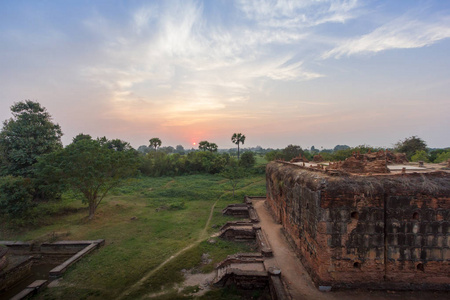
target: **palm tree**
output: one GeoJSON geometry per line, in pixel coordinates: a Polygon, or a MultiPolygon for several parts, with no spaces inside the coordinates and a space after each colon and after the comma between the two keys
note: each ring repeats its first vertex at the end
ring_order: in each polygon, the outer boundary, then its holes
{"type": "Polygon", "coordinates": [[[211,152],[216,152],[218,151],[218,147],[217,144],[213,143],[209,143],[208,148],[207,146],[207,150],[209,150],[211,152]]]}
{"type": "Polygon", "coordinates": [[[150,146],[150,147],[154,147],[155,149],[155,150],[159,147],[160,147],[162,143],[160,139],[158,138],[153,138],[149,140],[150,146]]]}
{"type": "Polygon", "coordinates": [[[238,148],[238,161],[239,159],[239,143],[244,144],[245,139],[245,135],[244,135],[240,133],[234,133],[231,139],[234,144],[237,144],[238,148]]]}
{"type": "Polygon", "coordinates": [[[210,146],[209,142],[205,141],[200,141],[198,145],[198,147],[199,149],[204,151],[208,150],[209,144],[210,146]]]}

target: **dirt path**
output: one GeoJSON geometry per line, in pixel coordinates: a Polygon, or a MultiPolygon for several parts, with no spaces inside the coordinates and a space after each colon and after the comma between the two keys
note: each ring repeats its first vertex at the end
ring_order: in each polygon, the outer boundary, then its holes
{"type": "Polygon", "coordinates": [[[287,243],[281,233],[281,225],[274,222],[265,205],[265,200],[254,200],[253,204],[260,218],[260,224],[270,242],[273,252],[273,257],[265,260],[266,269],[271,266],[281,268],[283,281],[286,283],[286,286],[293,299],[335,299],[334,297],[330,297],[330,294],[326,294],[318,291],[313,284],[307,272],[287,243]]]}
{"type": "Polygon", "coordinates": [[[115,299],[119,300],[129,295],[143,285],[145,281],[153,275],[165,265],[175,258],[193,247],[197,245],[207,237],[207,228],[208,230],[213,215],[214,209],[218,201],[220,200],[221,196],[214,202],[211,208],[209,216],[204,228],[200,234],[198,239],[194,242],[182,249],[177,252],[171,256],[163,262],[157,267],[151,270],[147,273],[137,282],[125,291],[118,297],[115,299]]]}
{"type": "Polygon", "coordinates": [[[343,299],[354,300],[378,300],[395,299],[401,300],[408,299],[412,300],[435,299],[449,299],[449,293],[445,292],[421,292],[401,291],[397,292],[391,291],[350,290],[333,292],[321,292],[314,286],[310,277],[305,269],[288,244],[281,232],[282,225],[276,223],[270,214],[265,204],[265,200],[253,200],[253,204],[260,218],[260,224],[270,242],[274,256],[265,261],[266,268],[273,266],[280,268],[282,278],[285,283],[288,290],[294,300],[310,299],[313,300],[339,300],[343,299]]]}

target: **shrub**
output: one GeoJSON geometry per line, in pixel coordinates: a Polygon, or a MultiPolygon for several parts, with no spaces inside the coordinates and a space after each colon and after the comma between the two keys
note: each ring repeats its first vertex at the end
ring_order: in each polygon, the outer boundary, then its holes
{"type": "Polygon", "coordinates": [[[14,218],[24,218],[28,215],[29,211],[36,204],[32,202],[33,196],[33,185],[30,179],[17,176],[6,176],[0,178],[0,211],[1,213],[9,215],[14,218]]]}
{"type": "Polygon", "coordinates": [[[272,161],[283,158],[283,155],[281,151],[279,150],[273,150],[265,154],[265,159],[270,162],[271,161],[272,161]]]}
{"type": "Polygon", "coordinates": [[[256,161],[255,157],[253,152],[247,151],[240,156],[239,166],[246,168],[251,168],[255,165],[256,161]]]}
{"type": "Polygon", "coordinates": [[[450,151],[446,151],[448,152],[445,152],[438,154],[434,162],[438,163],[443,162],[445,162],[450,159],[450,151]]]}
{"type": "Polygon", "coordinates": [[[416,162],[420,161],[429,162],[429,157],[427,152],[423,150],[418,150],[413,156],[412,154],[411,161],[416,162]]]}

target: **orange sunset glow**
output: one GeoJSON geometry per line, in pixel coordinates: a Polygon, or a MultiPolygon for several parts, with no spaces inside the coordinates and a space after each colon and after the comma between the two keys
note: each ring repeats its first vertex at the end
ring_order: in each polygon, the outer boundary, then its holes
{"type": "Polygon", "coordinates": [[[429,0],[425,6],[419,1],[377,1],[271,1],[141,1],[137,0],[118,7],[97,1],[66,1],[62,4],[38,1],[1,1],[0,10],[8,12],[0,21],[0,38],[4,47],[0,47],[0,77],[2,84],[0,91],[0,121],[9,118],[9,107],[13,102],[28,99],[37,100],[50,111],[54,119],[64,130],[62,141],[66,146],[80,132],[128,141],[135,148],[147,144],[149,138],[160,137],[163,146],[183,145],[190,148],[202,141],[214,142],[221,148],[236,147],[230,140],[234,132],[241,132],[246,134],[245,147],[283,148],[290,144],[331,148],[338,144],[354,146],[366,143],[373,146],[388,147],[407,136],[417,135],[425,139],[430,147],[444,147],[450,138],[449,98],[450,58],[450,11],[448,1],[429,0]]]}

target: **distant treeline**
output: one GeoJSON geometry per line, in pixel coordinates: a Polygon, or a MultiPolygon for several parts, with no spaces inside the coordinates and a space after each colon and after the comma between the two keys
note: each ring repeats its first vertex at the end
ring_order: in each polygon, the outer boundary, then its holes
{"type": "Polygon", "coordinates": [[[437,148],[428,148],[423,140],[415,136],[413,136],[397,143],[394,147],[389,149],[378,147],[374,147],[367,145],[361,145],[356,147],[352,147],[345,145],[338,145],[332,149],[326,149],[318,150],[313,146],[309,149],[303,149],[297,145],[290,145],[283,149],[272,150],[266,153],[265,157],[267,161],[271,161],[279,159],[287,161],[299,156],[304,157],[309,160],[313,160],[314,156],[320,154],[324,161],[342,161],[350,157],[354,153],[365,154],[369,152],[377,152],[381,150],[388,150],[399,153],[405,153],[408,159],[409,160],[414,162],[421,161],[435,163],[445,162],[450,159],[450,148],[445,148],[441,149],[437,148]]]}
{"type": "Polygon", "coordinates": [[[150,151],[146,154],[140,155],[140,159],[139,170],[142,175],[155,177],[162,176],[171,176],[197,174],[203,173],[216,174],[222,172],[226,167],[235,165],[244,168],[250,172],[262,173],[265,171],[264,166],[258,168],[254,167],[256,159],[253,152],[247,151],[241,154],[239,161],[234,157],[227,153],[222,153],[206,151],[190,151],[186,154],[174,153],[167,153],[162,149],[150,151]]]}

